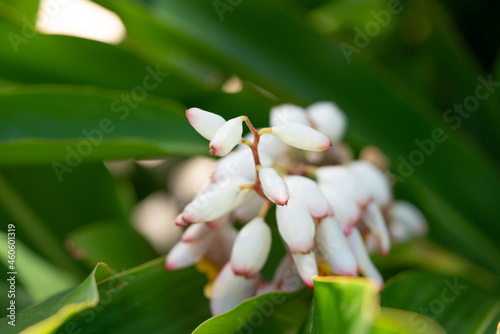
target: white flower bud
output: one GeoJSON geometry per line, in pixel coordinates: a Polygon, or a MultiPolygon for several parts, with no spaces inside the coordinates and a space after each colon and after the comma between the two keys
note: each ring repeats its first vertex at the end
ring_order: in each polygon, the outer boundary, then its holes
{"type": "Polygon", "coordinates": [[[280,234],[292,253],[308,253],[312,251],[314,247],[314,243],[315,225],[313,220],[306,207],[296,200],[290,198],[286,206],[277,206],[276,211],[277,224],[280,234]]]}
{"type": "Polygon", "coordinates": [[[384,285],[384,281],[382,276],[371,260],[368,253],[363,241],[362,237],[358,229],[354,228],[351,233],[347,238],[356,259],[359,265],[360,270],[363,275],[374,280],[380,291],[384,285]]]}
{"type": "Polygon", "coordinates": [[[331,271],[335,274],[346,276],[358,276],[358,268],[356,260],[351,250],[346,238],[338,221],[332,217],[327,217],[322,220],[317,229],[315,239],[316,250],[326,261],[331,271]]]}
{"type": "Polygon", "coordinates": [[[284,157],[289,147],[282,141],[276,137],[269,133],[263,133],[260,138],[258,149],[259,155],[261,159],[261,164],[264,166],[269,166],[272,164],[272,160],[278,160],[284,157]]]}
{"type": "Polygon", "coordinates": [[[368,189],[352,170],[352,169],[346,166],[337,165],[335,166],[329,166],[319,167],[316,171],[316,176],[319,184],[326,184],[336,189],[340,190],[352,198],[362,207],[366,206],[371,199],[370,193],[368,189]]]}
{"type": "Polygon", "coordinates": [[[241,190],[238,185],[231,184],[226,187],[215,187],[207,192],[204,193],[197,197],[184,208],[183,215],[184,222],[192,223],[199,223],[214,220],[228,213],[233,207],[241,190]]]}
{"type": "Polygon", "coordinates": [[[219,268],[222,268],[230,259],[231,254],[235,239],[236,239],[238,232],[235,227],[231,224],[223,224],[221,227],[213,232],[213,239],[211,243],[211,247],[209,248],[205,256],[209,261],[219,268]]]}
{"type": "Polygon", "coordinates": [[[288,201],[289,197],[288,188],[285,182],[279,175],[274,168],[268,167],[261,167],[258,172],[263,191],[267,198],[272,202],[278,205],[285,205],[288,201]]]}
{"type": "Polygon", "coordinates": [[[222,117],[216,114],[197,108],[191,108],[186,111],[186,116],[188,120],[191,125],[197,132],[208,140],[212,140],[212,139],[219,128],[223,126],[226,122],[222,117]]]}
{"type": "Polygon", "coordinates": [[[261,217],[257,217],[245,225],[238,234],[233,247],[231,257],[231,262],[232,268],[235,274],[244,276],[250,278],[260,272],[268,257],[271,246],[271,230],[261,217]]]}
{"type": "Polygon", "coordinates": [[[363,183],[364,183],[374,200],[382,207],[386,207],[392,199],[392,191],[388,180],[384,174],[376,167],[372,164],[368,162],[360,160],[352,162],[349,166],[363,183]]]}
{"type": "Polygon", "coordinates": [[[331,142],[328,137],[310,127],[296,123],[290,123],[271,128],[271,133],[287,144],[300,149],[314,151],[322,151],[331,147],[331,142]]]}
{"type": "Polygon", "coordinates": [[[322,192],[328,201],[332,208],[334,213],[334,217],[339,221],[345,234],[349,234],[351,229],[360,219],[362,214],[361,210],[359,206],[354,199],[346,194],[340,190],[335,189],[334,187],[326,184],[321,184],[320,188],[322,192]]]}
{"type": "Polygon", "coordinates": [[[166,258],[165,267],[168,270],[174,270],[184,268],[193,265],[199,261],[207,252],[211,244],[212,239],[213,235],[209,234],[193,242],[188,243],[180,241],[171,249],[166,258]]]}
{"type": "Polygon", "coordinates": [[[270,124],[272,127],[281,125],[289,123],[297,123],[305,125],[310,126],[305,109],[299,106],[292,104],[280,104],[282,105],[275,106],[271,108],[270,117],[270,124]]]}
{"type": "Polygon", "coordinates": [[[242,121],[243,123],[243,119],[241,116],[232,119],[228,121],[221,127],[217,131],[213,137],[210,143],[210,154],[220,156],[224,156],[228,154],[235,146],[241,142],[241,138],[243,130],[242,121]]]}
{"type": "Polygon", "coordinates": [[[272,284],[275,290],[278,290],[286,292],[290,292],[298,290],[303,284],[303,280],[301,278],[297,268],[290,254],[286,254],[279,264],[274,274],[272,284]]]}
{"type": "Polygon", "coordinates": [[[229,222],[227,215],[215,220],[204,223],[194,224],[190,225],[183,233],[181,238],[182,242],[191,242],[199,239],[216,230],[220,228],[225,224],[228,224],[229,222]]]}
{"type": "Polygon", "coordinates": [[[337,142],[343,140],[347,126],[347,118],[345,114],[335,103],[327,101],[318,102],[311,105],[306,108],[312,124],[317,130],[324,134],[332,140],[332,142],[337,142]]]}
{"type": "Polygon", "coordinates": [[[333,215],[333,210],[316,182],[306,177],[297,175],[286,176],[285,181],[288,186],[290,197],[296,199],[305,206],[313,217],[320,218],[333,215]]]}
{"type": "Polygon", "coordinates": [[[311,253],[303,254],[292,254],[293,259],[295,264],[302,279],[308,288],[313,289],[314,285],[313,276],[318,276],[318,271],[316,259],[314,251],[309,252],[311,253]]]}
{"type": "Polygon", "coordinates": [[[389,227],[391,236],[396,243],[404,242],[416,237],[422,236],[426,234],[428,230],[428,226],[425,218],[418,208],[416,208],[412,203],[400,200],[394,202],[391,207],[389,213],[390,219],[390,223],[389,227]]]}
{"type": "Polygon", "coordinates": [[[377,238],[380,244],[381,250],[381,254],[384,256],[389,252],[390,248],[390,237],[388,229],[384,218],[378,204],[374,202],[370,202],[367,206],[363,214],[362,219],[364,223],[377,238]]]}
{"type": "Polygon", "coordinates": [[[210,300],[210,308],[213,316],[229,311],[246,299],[250,298],[255,294],[259,281],[259,275],[249,279],[242,276],[238,276],[234,274],[230,264],[228,263],[223,268],[215,280],[213,284],[212,294],[210,300]]]}
{"type": "Polygon", "coordinates": [[[174,224],[178,226],[186,226],[188,225],[188,221],[187,223],[183,218],[183,214],[181,213],[178,215],[177,215],[174,221],[174,224]]]}

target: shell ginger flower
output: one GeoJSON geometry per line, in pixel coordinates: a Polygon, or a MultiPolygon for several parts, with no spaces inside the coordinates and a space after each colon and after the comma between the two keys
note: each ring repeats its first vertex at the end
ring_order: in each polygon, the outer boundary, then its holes
{"type": "MultiPolygon", "coordinates": [[[[209,152],[220,157],[211,176],[209,185],[189,203],[175,220],[175,224],[187,227],[181,239],[169,252],[165,265],[169,271],[197,264],[210,268],[211,277],[210,302],[211,310],[214,315],[229,311],[244,300],[258,294],[276,290],[293,291],[301,286],[300,282],[313,289],[313,276],[333,275],[356,276],[360,274],[374,280],[381,290],[384,283],[381,275],[370,259],[369,252],[378,252],[384,255],[390,251],[391,243],[404,241],[425,234],[427,230],[425,219],[418,209],[406,202],[393,200],[392,188],[385,171],[372,163],[374,153],[370,155],[370,160],[353,160],[350,148],[342,141],[347,127],[347,117],[337,105],[331,102],[318,102],[305,109],[290,103],[272,107],[270,117],[271,127],[255,129],[246,115],[227,120],[218,115],[195,107],[186,111],[186,117],[195,130],[210,141],[209,152]],[[269,209],[275,204],[277,228],[288,252],[277,268],[272,282],[263,282],[260,272],[268,258],[271,248],[272,232],[266,221],[269,209]],[[238,232],[233,224],[236,220],[247,222],[238,232]],[[249,128],[250,134],[243,137],[243,122],[249,128]]],[[[380,156],[378,162],[387,160],[378,150],[371,150],[380,156]]]]}

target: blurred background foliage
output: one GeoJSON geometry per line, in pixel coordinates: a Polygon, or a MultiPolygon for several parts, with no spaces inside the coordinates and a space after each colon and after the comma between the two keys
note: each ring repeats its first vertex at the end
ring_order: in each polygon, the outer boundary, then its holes
{"type": "MultiPolygon", "coordinates": [[[[181,232],[173,227],[173,218],[194,193],[195,183],[185,183],[188,170],[202,179],[211,165],[207,160],[188,160],[192,155],[207,155],[208,144],[191,129],[182,112],[193,105],[229,117],[245,114],[258,126],[266,126],[270,106],[286,102],[304,105],[320,100],[333,100],[349,115],[348,141],[358,151],[367,143],[380,147],[391,160],[396,196],[414,202],[427,216],[431,232],[426,240],[395,248],[387,258],[376,260],[389,284],[381,296],[382,305],[419,312],[437,320],[449,333],[493,333],[500,318],[500,170],[500,86],[500,33],[500,5],[497,1],[403,0],[323,0],[161,1],[156,0],[94,1],[119,16],[126,33],[112,43],[43,32],[64,13],[64,1],[53,1],[51,6],[40,6],[38,1],[0,0],[0,220],[4,234],[9,223],[15,224],[18,244],[18,311],[80,283],[100,260],[115,274],[164,255],[181,232]],[[415,141],[431,140],[434,129],[443,129],[446,138],[408,174],[402,165],[419,147],[415,141]],[[442,292],[444,279],[466,283],[468,291],[438,312],[428,307],[442,292]],[[491,81],[489,97],[467,116],[446,112],[473,95],[484,80],[491,81]],[[381,24],[375,16],[395,4],[401,10],[381,24]],[[366,34],[367,24],[378,25],[378,32],[366,36],[363,46],[356,44],[360,30],[366,34]],[[346,44],[358,50],[346,57],[346,44]]],[[[74,319],[89,332],[132,331],[150,321],[149,330],[176,333],[191,331],[208,316],[207,303],[202,294],[204,278],[190,269],[166,274],[157,262],[133,270],[127,288],[107,305],[92,304],[99,320],[88,326],[81,313],[74,319]],[[164,321],[175,323],[181,316],[186,318],[169,328],[164,321]],[[187,311],[195,306],[192,318],[178,309],[187,311]],[[192,287],[172,293],[179,285],[192,287]],[[187,302],[180,291],[193,295],[187,302]],[[140,290],[141,282],[151,290],[140,290]],[[131,315],[124,320],[120,312],[131,315]]],[[[87,16],[83,20],[98,25],[98,16],[87,16]]],[[[98,291],[111,293],[108,287],[98,284],[98,291]]],[[[0,300],[5,306],[8,298],[2,292],[0,300]]],[[[0,264],[3,272],[7,271],[5,259],[0,264]]],[[[4,279],[0,289],[8,291],[4,279]]],[[[294,296],[291,303],[304,298],[294,296]]]]}

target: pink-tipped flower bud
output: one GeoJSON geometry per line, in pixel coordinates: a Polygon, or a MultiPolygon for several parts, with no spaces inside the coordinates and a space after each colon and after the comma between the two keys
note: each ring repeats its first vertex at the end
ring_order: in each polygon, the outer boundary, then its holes
{"type": "Polygon", "coordinates": [[[290,198],[286,206],[277,206],[276,211],[277,224],[280,234],[292,253],[301,253],[305,254],[311,252],[314,247],[314,243],[315,225],[313,220],[307,209],[298,201],[290,198]]]}
{"type": "Polygon", "coordinates": [[[303,254],[292,254],[293,259],[295,264],[302,279],[308,288],[313,289],[314,285],[313,276],[318,276],[318,270],[317,266],[316,257],[314,251],[309,252],[311,253],[303,254]]]}
{"type": "Polygon", "coordinates": [[[296,105],[287,103],[272,107],[270,114],[270,124],[272,127],[290,123],[297,123],[309,126],[310,124],[307,118],[307,114],[304,108],[296,105]]]}
{"type": "Polygon", "coordinates": [[[349,166],[365,186],[366,186],[372,197],[381,207],[386,207],[392,199],[392,192],[391,187],[387,178],[382,171],[369,162],[361,160],[353,161],[349,166]]]}
{"type": "Polygon", "coordinates": [[[285,182],[279,175],[276,170],[270,167],[261,167],[258,172],[259,173],[259,177],[264,193],[269,200],[278,205],[286,205],[289,199],[289,195],[288,188],[285,182]]]}
{"type": "Polygon", "coordinates": [[[239,194],[241,191],[240,186],[231,184],[225,187],[219,187],[215,186],[209,191],[198,196],[186,206],[183,212],[183,220],[189,223],[197,223],[211,221],[221,217],[230,211],[235,204],[239,194]]]}
{"type": "Polygon", "coordinates": [[[356,260],[352,252],[342,229],[338,221],[332,217],[327,217],[321,221],[317,229],[315,239],[316,250],[325,260],[333,273],[344,276],[358,276],[358,268],[356,260]]]}
{"type": "Polygon", "coordinates": [[[166,258],[165,265],[166,270],[174,270],[184,268],[193,265],[199,261],[207,252],[212,243],[213,235],[209,234],[202,238],[188,243],[180,241],[171,249],[166,258]]]}
{"type": "Polygon", "coordinates": [[[268,257],[271,246],[271,231],[269,227],[262,218],[258,217],[247,223],[240,231],[233,246],[231,257],[231,262],[232,268],[235,274],[244,276],[250,278],[260,272],[268,257]]]}
{"type": "Polygon", "coordinates": [[[331,147],[331,142],[328,137],[308,126],[296,123],[290,123],[271,128],[271,133],[287,144],[300,149],[312,151],[323,151],[331,147]]]}
{"type": "Polygon", "coordinates": [[[419,209],[409,202],[399,200],[393,202],[389,212],[390,219],[390,223],[389,227],[391,236],[395,243],[401,243],[426,234],[428,230],[428,226],[425,218],[419,209]]]}
{"type": "Polygon", "coordinates": [[[311,215],[316,218],[321,218],[333,215],[333,210],[316,182],[306,177],[297,175],[294,175],[285,177],[285,181],[288,186],[290,197],[296,199],[306,207],[311,215]]]}
{"type": "Polygon", "coordinates": [[[389,251],[391,246],[389,232],[384,218],[378,204],[374,202],[370,202],[366,208],[363,214],[362,220],[364,223],[377,238],[380,244],[381,253],[384,257],[389,251]]]}
{"type": "Polygon", "coordinates": [[[243,130],[242,121],[243,123],[243,119],[241,116],[232,119],[228,121],[217,130],[210,143],[210,154],[220,156],[224,156],[228,154],[235,146],[241,142],[241,138],[243,130]]]}
{"type": "Polygon", "coordinates": [[[324,134],[332,140],[332,142],[337,142],[342,140],[345,134],[347,126],[347,118],[345,114],[335,103],[327,101],[321,101],[323,102],[318,102],[311,105],[306,108],[308,113],[309,118],[313,126],[319,131],[324,134]]]}
{"type": "Polygon", "coordinates": [[[345,234],[349,234],[351,229],[360,219],[362,214],[361,210],[359,206],[354,199],[343,192],[337,189],[332,186],[325,184],[321,184],[320,188],[331,206],[333,210],[335,218],[339,221],[345,234]]]}
{"type": "Polygon", "coordinates": [[[212,139],[219,128],[223,126],[226,122],[222,117],[216,114],[197,108],[191,108],[186,111],[186,116],[189,122],[194,129],[201,135],[208,140],[212,140],[212,139]]]}
{"type": "Polygon", "coordinates": [[[384,281],[382,276],[371,260],[367,250],[363,242],[363,239],[358,229],[354,228],[351,233],[347,238],[354,255],[358,263],[361,273],[366,277],[373,279],[377,285],[380,291],[384,285],[384,281]]]}
{"type": "Polygon", "coordinates": [[[174,221],[174,224],[178,226],[188,226],[188,222],[187,222],[183,219],[183,215],[182,213],[178,215],[177,215],[174,221]]]}
{"type": "Polygon", "coordinates": [[[245,300],[255,295],[258,285],[260,279],[259,275],[249,279],[242,276],[235,275],[231,267],[230,262],[223,267],[223,268],[215,280],[213,284],[212,294],[210,300],[210,308],[213,316],[229,311],[245,300]]]}

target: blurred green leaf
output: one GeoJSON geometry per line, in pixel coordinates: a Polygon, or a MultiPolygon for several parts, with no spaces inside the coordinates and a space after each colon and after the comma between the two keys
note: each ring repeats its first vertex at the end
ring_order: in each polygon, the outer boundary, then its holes
{"type": "Polygon", "coordinates": [[[402,273],[390,280],[382,292],[381,300],[383,306],[403,309],[423,314],[413,313],[408,320],[411,325],[416,327],[421,332],[426,331],[430,323],[422,315],[432,318],[441,324],[449,333],[480,334],[485,333],[485,329],[493,323],[497,323],[500,316],[500,295],[484,291],[471,282],[457,276],[445,276],[433,273],[417,271],[402,273]],[[468,319],[463,321],[458,319],[468,319]]]}
{"type": "Polygon", "coordinates": [[[245,333],[295,333],[299,330],[307,316],[311,298],[311,293],[309,289],[304,288],[293,293],[275,292],[262,295],[246,300],[232,310],[228,312],[209,319],[196,328],[193,334],[245,333]]]}
{"type": "Polygon", "coordinates": [[[130,226],[104,221],[84,225],[70,233],[68,242],[76,253],[90,265],[99,262],[104,262],[114,271],[120,272],[148,261],[156,257],[157,255],[149,243],[130,226]]]}
{"type": "Polygon", "coordinates": [[[53,333],[68,319],[72,317],[79,312],[94,306],[99,302],[99,296],[97,282],[110,275],[109,268],[104,264],[100,263],[94,269],[90,275],[80,285],[73,289],[53,297],[42,303],[21,311],[16,311],[15,326],[9,325],[8,322],[12,320],[7,317],[0,319],[0,326],[1,332],[6,334],[13,333],[18,333],[24,329],[23,333],[53,333]]]}
{"type": "Polygon", "coordinates": [[[168,154],[189,155],[205,152],[208,145],[190,126],[182,114],[183,108],[175,103],[150,97],[141,103],[145,95],[137,95],[133,92],[105,91],[89,87],[44,87],[20,87],[0,92],[0,107],[3,111],[0,117],[0,164],[12,164],[42,162],[51,164],[57,177],[61,180],[74,170],[83,162],[107,159],[154,156],[160,156],[168,154]]]}

